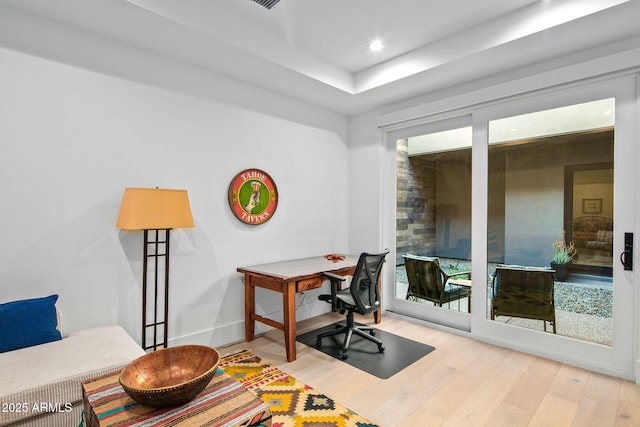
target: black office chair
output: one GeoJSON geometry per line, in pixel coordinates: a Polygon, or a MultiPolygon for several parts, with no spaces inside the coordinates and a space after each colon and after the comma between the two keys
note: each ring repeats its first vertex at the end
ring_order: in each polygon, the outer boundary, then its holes
{"type": "Polygon", "coordinates": [[[320,348],[322,344],[321,340],[326,337],[345,334],[341,356],[343,360],[348,358],[348,349],[353,333],[377,344],[379,352],[384,352],[383,342],[375,337],[375,331],[373,327],[360,325],[356,326],[354,320],[354,313],[365,315],[380,309],[380,302],[378,284],[379,278],[385,258],[389,251],[387,250],[380,254],[361,253],[349,288],[337,292],[338,284],[345,281],[345,277],[329,273],[322,273],[331,281],[331,295],[320,295],[319,299],[330,303],[342,313],[347,312],[346,325],[338,325],[336,330],[317,335],[316,347],[320,348]]]}

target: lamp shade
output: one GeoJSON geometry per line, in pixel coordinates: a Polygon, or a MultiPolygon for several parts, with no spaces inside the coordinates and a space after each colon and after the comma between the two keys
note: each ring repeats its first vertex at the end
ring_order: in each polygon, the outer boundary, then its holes
{"type": "Polygon", "coordinates": [[[187,191],[182,190],[151,188],[126,188],[124,193],[116,226],[125,230],[140,230],[163,229],[194,227],[187,191]]]}

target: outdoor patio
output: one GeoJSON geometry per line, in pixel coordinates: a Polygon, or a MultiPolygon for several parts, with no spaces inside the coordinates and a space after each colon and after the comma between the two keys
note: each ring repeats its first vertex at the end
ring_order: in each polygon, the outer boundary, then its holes
{"type": "MultiPolygon", "coordinates": [[[[601,278],[583,275],[571,275],[566,282],[555,282],[555,299],[557,334],[604,345],[612,345],[613,319],[613,298],[612,283],[610,278],[601,278]]],[[[499,316],[494,320],[512,325],[543,331],[543,321],[524,319],[503,316],[499,316]]],[[[404,265],[397,265],[396,270],[396,297],[404,298],[408,288],[408,284],[404,265]]],[[[441,264],[445,270],[453,270],[457,271],[470,270],[470,263],[465,261],[441,258],[441,264]]],[[[468,298],[464,298],[442,308],[463,312],[467,312],[468,298]]],[[[487,284],[488,288],[491,284],[491,278],[495,269],[495,264],[489,267],[487,284]]],[[[425,300],[425,304],[434,305],[425,300]]],[[[486,307],[490,306],[489,299],[486,307]]],[[[488,293],[490,299],[489,288],[488,293]]]]}

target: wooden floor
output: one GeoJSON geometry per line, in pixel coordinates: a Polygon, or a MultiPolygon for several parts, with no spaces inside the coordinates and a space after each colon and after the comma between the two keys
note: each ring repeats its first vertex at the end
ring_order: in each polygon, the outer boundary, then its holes
{"type": "MultiPolygon", "coordinates": [[[[377,328],[434,346],[436,350],[389,379],[383,380],[362,371],[303,344],[297,343],[297,360],[288,364],[285,357],[283,333],[273,330],[249,343],[244,342],[218,348],[222,356],[238,350],[248,349],[302,381],[383,427],[404,426],[463,426],[467,427],[486,426],[592,426],[596,427],[640,425],[640,387],[631,382],[491,345],[389,316],[385,316],[377,328]]],[[[298,323],[298,334],[309,331],[341,319],[335,312],[298,323]]],[[[363,323],[372,323],[363,318],[356,320],[363,323]]]]}

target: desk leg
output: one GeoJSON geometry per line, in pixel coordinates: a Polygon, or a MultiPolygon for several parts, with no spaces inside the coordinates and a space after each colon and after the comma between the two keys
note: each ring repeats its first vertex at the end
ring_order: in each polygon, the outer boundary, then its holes
{"type": "Polygon", "coordinates": [[[255,321],[253,316],[255,313],[255,287],[252,281],[252,277],[249,275],[245,275],[245,280],[244,284],[245,288],[245,341],[249,342],[254,340],[255,336],[255,321]]]}
{"type": "Polygon", "coordinates": [[[283,308],[284,326],[283,324],[287,361],[291,362],[296,360],[296,324],[295,301],[296,296],[295,281],[286,282],[283,287],[283,308]]]}

